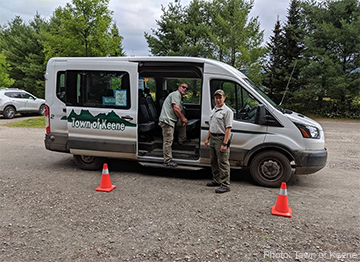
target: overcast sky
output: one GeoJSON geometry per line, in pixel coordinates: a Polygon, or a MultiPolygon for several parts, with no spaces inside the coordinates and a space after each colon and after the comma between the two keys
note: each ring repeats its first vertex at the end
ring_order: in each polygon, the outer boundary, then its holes
{"type": "MultiPolygon", "coordinates": [[[[147,43],[144,37],[144,32],[151,33],[151,28],[156,28],[156,20],[160,20],[161,10],[161,5],[167,6],[169,2],[175,2],[170,0],[110,0],[109,8],[113,13],[113,17],[116,22],[122,36],[124,37],[123,44],[124,49],[127,55],[149,55],[149,51],[147,43]]],[[[0,25],[6,24],[18,15],[27,23],[32,20],[36,12],[47,19],[53,15],[53,11],[59,6],[64,7],[66,3],[71,2],[71,0],[0,0],[0,25]]],[[[258,16],[261,25],[261,29],[264,30],[264,41],[267,42],[272,33],[278,15],[281,22],[285,22],[286,17],[289,6],[290,0],[255,0],[254,5],[249,17],[254,17],[258,16]]],[[[184,6],[189,4],[192,0],[182,0],[181,3],[184,6]]]]}

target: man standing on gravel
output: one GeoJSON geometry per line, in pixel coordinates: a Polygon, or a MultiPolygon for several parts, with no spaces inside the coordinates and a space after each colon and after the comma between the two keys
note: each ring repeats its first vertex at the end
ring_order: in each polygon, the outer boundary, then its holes
{"type": "Polygon", "coordinates": [[[182,98],[189,88],[186,83],[181,83],[183,84],[179,85],[177,90],[170,93],[164,101],[159,119],[159,124],[162,129],[163,141],[163,145],[164,165],[170,167],[177,167],[177,163],[172,160],[172,145],[174,138],[174,133],[175,127],[180,120],[179,131],[179,144],[183,143],[187,141],[186,136],[186,125],[188,121],[182,112],[183,111],[182,98]]]}
{"type": "Polygon", "coordinates": [[[208,134],[204,144],[206,148],[210,144],[210,153],[211,167],[214,180],[206,184],[210,187],[215,187],[220,186],[214,191],[217,193],[224,193],[230,191],[230,165],[229,160],[230,152],[229,143],[233,120],[233,113],[229,107],[225,105],[225,101],[226,97],[224,91],[219,89],[214,92],[214,99],[216,104],[215,108],[211,111],[210,118],[210,125],[208,134]]]}

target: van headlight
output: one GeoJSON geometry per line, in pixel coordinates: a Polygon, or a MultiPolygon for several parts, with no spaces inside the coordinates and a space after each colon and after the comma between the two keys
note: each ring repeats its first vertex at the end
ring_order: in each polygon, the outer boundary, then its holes
{"type": "Polygon", "coordinates": [[[310,125],[306,125],[298,123],[294,123],[299,129],[301,133],[304,138],[308,138],[319,139],[320,137],[320,133],[318,128],[310,125]]]}

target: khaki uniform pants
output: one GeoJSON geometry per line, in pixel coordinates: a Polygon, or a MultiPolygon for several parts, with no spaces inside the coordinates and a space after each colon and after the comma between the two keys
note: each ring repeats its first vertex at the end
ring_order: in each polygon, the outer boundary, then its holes
{"type": "Polygon", "coordinates": [[[221,185],[226,187],[230,185],[230,165],[229,160],[230,152],[230,148],[226,148],[228,149],[224,152],[221,152],[220,149],[221,145],[223,142],[224,137],[222,136],[215,136],[211,135],[210,138],[210,156],[212,172],[214,181],[221,185]]]}
{"type": "MultiPolygon", "coordinates": [[[[174,127],[171,126],[162,122],[158,123],[162,129],[163,141],[163,147],[164,163],[166,163],[172,160],[172,146],[174,138],[174,127]]],[[[181,126],[181,122],[182,121],[178,121],[177,125],[178,133],[178,138],[180,142],[182,142],[186,140],[186,126],[181,126]],[[179,123],[180,122],[180,126],[179,123]]]]}

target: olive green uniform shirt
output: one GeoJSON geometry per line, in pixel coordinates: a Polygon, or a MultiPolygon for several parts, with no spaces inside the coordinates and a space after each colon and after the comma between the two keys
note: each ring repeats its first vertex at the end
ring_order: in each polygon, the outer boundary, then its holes
{"type": "Polygon", "coordinates": [[[233,121],[233,113],[231,109],[225,104],[220,108],[216,107],[211,111],[210,118],[210,133],[219,134],[225,134],[225,132],[226,128],[231,127],[232,127],[233,121]]]}
{"type": "Polygon", "coordinates": [[[182,101],[182,96],[178,90],[176,90],[169,94],[165,100],[163,104],[163,105],[159,119],[159,122],[162,122],[167,124],[173,127],[175,127],[176,123],[177,123],[178,119],[173,108],[173,104],[177,104],[180,108],[182,112],[183,108],[182,101]]]}

